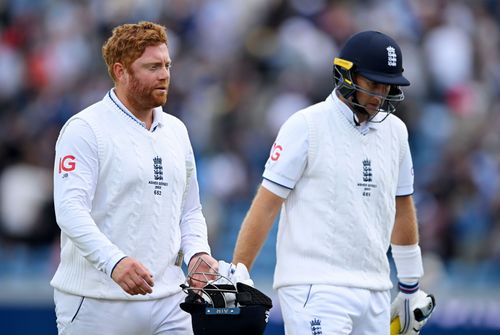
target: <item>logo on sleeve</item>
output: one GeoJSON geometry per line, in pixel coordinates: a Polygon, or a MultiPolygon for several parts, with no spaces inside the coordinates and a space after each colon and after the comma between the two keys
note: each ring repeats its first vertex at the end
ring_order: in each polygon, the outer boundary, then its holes
{"type": "Polygon", "coordinates": [[[283,149],[283,147],[282,146],[277,144],[278,143],[274,143],[273,146],[273,148],[270,156],[271,160],[276,161],[280,158],[281,152],[283,149]]]}
{"type": "Polygon", "coordinates": [[[64,173],[63,178],[67,177],[68,176],[68,172],[73,172],[76,168],[76,158],[72,155],[67,155],[59,158],[58,171],[59,174],[64,173]]]}

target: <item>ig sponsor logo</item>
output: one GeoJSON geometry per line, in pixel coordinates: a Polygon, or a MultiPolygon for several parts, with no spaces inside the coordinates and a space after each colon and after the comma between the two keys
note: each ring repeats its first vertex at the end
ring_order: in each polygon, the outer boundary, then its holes
{"type": "Polygon", "coordinates": [[[66,156],[59,158],[58,172],[60,174],[64,172],[63,177],[64,178],[68,176],[68,172],[74,171],[76,168],[76,158],[72,155],[66,155],[66,156]]]}
{"type": "Polygon", "coordinates": [[[276,161],[280,158],[281,152],[283,149],[283,147],[282,146],[277,144],[278,143],[274,143],[273,145],[273,149],[270,156],[271,160],[276,161]]]}

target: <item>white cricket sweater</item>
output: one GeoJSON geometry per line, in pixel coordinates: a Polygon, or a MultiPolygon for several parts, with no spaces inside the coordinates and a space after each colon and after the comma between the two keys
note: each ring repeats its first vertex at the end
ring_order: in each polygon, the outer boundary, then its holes
{"type": "Polygon", "coordinates": [[[395,218],[395,199],[401,162],[407,153],[407,130],[403,122],[392,114],[374,129],[363,136],[346,118],[330,96],[324,101],[298,112],[303,114],[308,126],[308,150],[307,164],[301,177],[285,201],[281,211],[277,241],[277,262],[274,281],[275,288],[291,285],[310,284],[327,284],[379,290],[391,289],[392,285],[389,275],[389,265],[386,255],[395,218]]]}
{"type": "Polygon", "coordinates": [[[127,300],[144,300],[160,298],[179,292],[185,277],[180,267],[175,265],[179,250],[183,249],[187,261],[196,252],[210,252],[207,241],[206,225],[199,202],[194,159],[186,128],[177,118],[162,112],[160,107],[155,112],[155,118],[159,118],[159,125],[153,133],[141,126],[110,91],[103,100],[89,107],[71,118],[62,129],[56,147],[56,166],[54,174],[54,198],[57,221],[61,229],[61,262],[50,284],[60,290],[68,293],[96,298],[127,300]],[[152,294],[132,296],[123,291],[110,277],[111,271],[118,260],[125,255],[134,257],[147,267],[153,275],[155,283],[152,294]],[[75,134],[67,130],[76,124],[88,126],[95,137],[77,143],[95,142],[97,149],[95,153],[97,157],[86,157],[89,150],[66,143],[74,140],[75,134]],[[74,157],[75,169],[65,173],[57,161],[69,156],[74,157]],[[87,161],[97,161],[95,177],[85,165],[87,161]]]}

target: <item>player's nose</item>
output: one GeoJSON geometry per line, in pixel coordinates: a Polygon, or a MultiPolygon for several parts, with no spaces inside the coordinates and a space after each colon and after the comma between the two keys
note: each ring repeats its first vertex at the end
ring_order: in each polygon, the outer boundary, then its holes
{"type": "Polygon", "coordinates": [[[166,80],[170,78],[170,68],[167,66],[163,66],[161,70],[159,71],[158,72],[158,79],[161,80],[166,80]]]}

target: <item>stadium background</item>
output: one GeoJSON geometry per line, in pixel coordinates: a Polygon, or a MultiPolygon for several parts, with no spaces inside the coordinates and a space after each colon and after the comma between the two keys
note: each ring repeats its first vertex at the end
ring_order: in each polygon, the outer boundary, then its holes
{"type": "MultiPolygon", "coordinates": [[[[99,49],[114,25],[149,19],[167,26],[173,66],[171,88],[165,111],[181,118],[187,125],[197,157],[201,194],[214,257],[230,261],[237,232],[257,186],[273,140],[282,122],[298,109],[325,98],[332,89],[331,63],[343,41],[354,32],[366,29],[380,30],[394,37],[403,49],[405,76],[413,83],[405,92],[407,98],[397,113],[408,125],[416,175],[415,188],[426,274],[422,286],[437,296],[438,307],[422,334],[500,334],[500,0],[391,0],[337,1],[315,0],[137,0],[108,1],[4,0],[0,2],[0,334],[56,334],[50,280],[58,261],[58,228],[54,220],[51,185],[54,145],[59,129],[70,116],[101,98],[111,86],[99,49]]],[[[257,286],[272,295],[275,228],[251,272],[257,286]]],[[[272,312],[267,335],[283,333],[278,305],[272,312]]]]}

